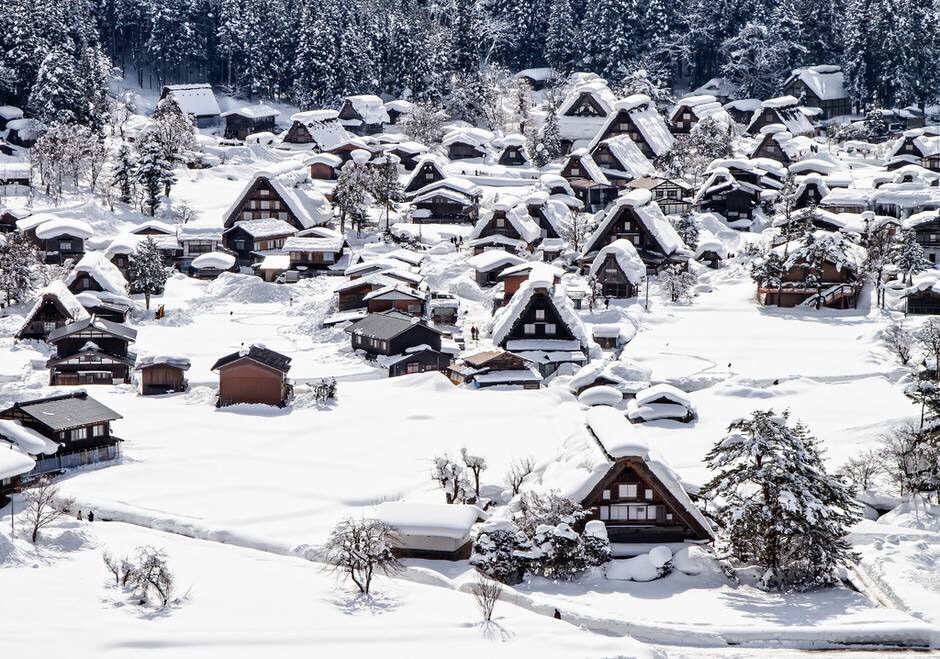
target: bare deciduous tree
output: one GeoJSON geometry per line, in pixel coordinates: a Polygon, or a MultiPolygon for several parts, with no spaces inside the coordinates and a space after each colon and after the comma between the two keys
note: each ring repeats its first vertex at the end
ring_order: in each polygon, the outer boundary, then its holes
{"type": "Polygon", "coordinates": [[[907,365],[911,359],[912,351],[913,338],[900,321],[889,326],[885,330],[885,342],[889,348],[898,358],[902,365],[907,365]]]}
{"type": "Polygon", "coordinates": [[[878,452],[870,449],[852,457],[840,468],[840,472],[851,485],[856,493],[866,491],[874,485],[878,475],[882,473],[884,468],[883,456],[878,452]]]}
{"type": "Polygon", "coordinates": [[[496,603],[499,599],[502,593],[503,588],[501,584],[495,580],[489,579],[478,573],[476,577],[476,581],[472,584],[470,590],[485,622],[491,621],[492,616],[496,603]]]}
{"type": "Polygon", "coordinates": [[[348,519],[336,524],[324,546],[327,562],[334,572],[353,581],[361,593],[368,595],[376,572],[388,575],[401,571],[401,565],[392,551],[394,529],[383,521],[375,519],[348,519]]]}
{"type": "Polygon", "coordinates": [[[135,564],[126,556],[119,560],[106,551],[101,554],[106,567],[115,579],[115,585],[126,586],[133,582],[136,570],[135,564]]]}
{"type": "Polygon", "coordinates": [[[31,539],[34,544],[37,540],[40,530],[52,524],[65,514],[71,508],[72,500],[60,498],[57,487],[49,477],[43,477],[36,480],[34,484],[24,491],[25,517],[31,530],[31,539]]]}
{"type": "Polygon", "coordinates": [[[506,477],[507,481],[510,486],[513,496],[518,495],[523,481],[533,472],[536,463],[532,457],[525,457],[513,461],[508,469],[506,477]]]}
{"type": "Polygon", "coordinates": [[[169,568],[165,551],[151,546],[139,547],[137,554],[137,561],[132,581],[143,604],[152,594],[161,606],[166,607],[172,598],[175,584],[173,574],[169,568]]]}
{"type": "Polygon", "coordinates": [[[461,448],[461,455],[464,463],[467,469],[473,476],[474,486],[475,500],[479,502],[480,494],[480,475],[487,467],[486,460],[482,457],[469,454],[465,448],[461,448]]]}
{"type": "Polygon", "coordinates": [[[472,495],[472,487],[467,479],[463,468],[445,454],[444,457],[435,457],[431,475],[433,480],[437,482],[443,490],[448,504],[461,503],[472,495]]]}
{"type": "Polygon", "coordinates": [[[928,359],[933,361],[933,365],[936,379],[940,378],[940,319],[931,317],[922,326],[917,335],[917,341],[918,345],[928,359]]]}

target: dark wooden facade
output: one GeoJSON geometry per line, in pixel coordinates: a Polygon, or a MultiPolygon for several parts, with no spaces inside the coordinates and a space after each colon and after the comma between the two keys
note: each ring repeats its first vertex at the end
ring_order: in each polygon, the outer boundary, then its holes
{"type": "Polygon", "coordinates": [[[504,166],[522,166],[528,164],[529,160],[526,154],[525,147],[521,145],[508,145],[501,151],[497,163],[504,166]]]}
{"type": "Polygon", "coordinates": [[[844,116],[853,114],[852,101],[848,96],[823,100],[803,81],[798,76],[794,76],[784,84],[783,94],[795,97],[805,106],[818,108],[823,111],[822,118],[829,119],[839,116],[844,116]]]}
{"type": "Polygon", "coordinates": [[[388,371],[389,377],[398,377],[411,374],[430,372],[437,372],[446,373],[451,361],[451,357],[434,349],[424,349],[404,354],[403,358],[389,365],[388,371]]]}
{"type": "Polygon", "coordinates": [[[585,254],[595,254],[603,248],[619,239],[624,239],[632,243],[649,270],[654,270],[662,265],[670,257],[665,252],[656,237],[649,231],[631,206],[624,204],[617,209],[616,214],[610,221],[602,232],[596,232],[586,250],[585,254]]]}
{"type": "Polygon", "coordinates": [[[468,198],[458,200],[456,195],[433,194],[429,197],[413,203],[415,209],[422,212],[416,215],[412,220],[416,223],[430,222],[435,223],[474,223],[477,218],[478,207],[476,203],[468,198]]]}
{"type": "Polygon", "coordinates": [[[261,117],[249,117],[234,113],[224,116],[225,121],[224,136],[227,139],[245,140],[248,135],[261,132],[274,132],[276,128],[276,116],[273,114],[261,117]]]}
{"type": "Polygon", "coordinates": [[[60,265],[69,260],[76,262],[84,255],[84,239],[80,237],[65,234],[61,235],[39,241],[40,248],[44,254],[44,262],[48,264],[55,264],[60,265]]]}
{"type": "Polygon", "coordinates": [[[28,339],[45,340],[51,332],[70,323],[75,320],[69,312],[55,295],[48,294],[44,297],[28,322],[23,325],[14,337],[18,339],[28,339]]]}
{"type": "Polygon", "coordinates": [[[286,406],[293,391],[287,380],[287,373],[290,367],[290,358],[258,346],[252,346],[249,350],[231,354],[218,360],[211,370],[219,372],[219,392],[217,405],[221,407],[236,404],[263,404],[280,407],[286,406]]]}
{"type": "Polygon", "coordinates": [[[424,160],[413,174],[409,182],[404,189],[405,194],[414,193],[423,188],[444,179],[445,177],[436,164],[429,160],[424,160]]]}
{"type": "Polygon", "coordinates": [[[287,238],[295,233],[295,231],[285,232],[275,235],[266,235],[262,237],[255,237],[237,223],[231,228],[226,230],[223,235],[223,244],[227,250],[233,252],[236,256],[238,263],[244,265],[249,264],[256,260],[255,252],[274,250],[281,248],[287,238]]]}
{"type": "Polygon", "coordinates": [[[56,355],[47,361],[46,365],[50,370],[50,385],[81,385],[127,383],[131,380],[130,375],[135,359],[129,352],[128,347],[136,332],[113,323],[92,317],[88,320],[70,324],[50,334],[47,340],[56,347],[56,355]],[[94,344],[98,349],[89,348],[88,343],[94,344]]]}
{"type": "Polygon", "coordinates": [[[505,348],[510,341],[554,340],[570,341],[577,340],[569,327],[557,310],[547,289],[542,288],[534,291],[524,310],[518,316],[500,346],[505,348]]]}
{"type": "Polygon", "coordinates": [[[599,143],[607,139],[621,135],[628,135],[646,157],[653,160],[657,155],[648,142],[644,134],[636,124],[633,119],[630,111],[624,109],[616,110],[615,115],[610,118],[601,133],[599,137],[595,139],[595,143],[599,143]]]}
{"type": "Polygon", "coordinates": [[[441,350],[441,333],[421,322],[413,322],[410,316],[393,312],[389,314],[371,314],[345,330],[351,335],[351,345],[353,349],[362,350],[369,354],[378,355],[395,355],[402,354],[409,348],[426,345],[436,351],[441,350]]]}
{"type": "Polygon", "coordinates": [[[358,124],[350,123],[344,123],[344,126],[348,131],[360,136],[380,133],[384,127],[383,123],[366,123],[362,115],[358,112],[350,99],[345,99],[343,104],[338,113],[338,117],[341,122],[359,122],[358,124]]]}
{"type": "Polygon", "coordinates": [[[176,365],[165,363],[154,363],[139,368],[141,395],[154,395],[185,391],[188,384],[185,378],[185,369],[176,365]]]}
{"type": "Polygon", "coordinates": [[[368,313],[379,313],[391,310],[396,310],[414,316],[423,316],[425,309],[425,301],[422,297],[409,295],[399,292],[389,294],[384,296],[380,295],[367,301],[366,305],[368,313]]]}
{"type": "Polygon", "coordinates": [[[266,176],[257,176],[254,180],[242,194],[237,204],[224,220],[224,229],[231,229],[238,221],[271,218],[281,219],[293,225],[296,229],[301,230],[305,228],[303,224],[296,216],[266,176]]]}
{"type": "Polygon", "coordinates": [[[640,542],[649,543],[680,542],[688,540],[711,540],[711,534],[684,507],[653,473],[643,460],[636,458],[623,458],[615,462],[606,474],[582,501],[583,508],[590,511],[590,518],[604,522],[611,542],[640,542]]]}
{"type": "Polygon", "coordinates": [[[758,292],[765,306],[796,307],[821,291],[833,290],[831,294],[821,306],[828,308],[843,309],[854,308],[857,304],[858,294],[861,288],[854,270],[844,265],[840,268],[829,262],[825,262],[818,276],[822,284],[818,287],[804,285],[808,274],[806,268],[801,266],[790,268],[783,277],[783,285],[779,288],[759,288],[758,292]]]}
{"type": "Polygon", "coordinates": [[[595,275],[597,281],[601,286],[603,296],[611,298],[630,298],[636,296],[637,292],[636,286],[632,283],[623,271],[618,262],[614,254],[608,253],[603,263],[595,275]]]}
{"type": "Polygon", "coordinates": [[[486,157],[486,152],[482,147],[463,142],[454,142],[447,146],[447,157],[452,161],[466,159],[482,159],[486,157]]]}

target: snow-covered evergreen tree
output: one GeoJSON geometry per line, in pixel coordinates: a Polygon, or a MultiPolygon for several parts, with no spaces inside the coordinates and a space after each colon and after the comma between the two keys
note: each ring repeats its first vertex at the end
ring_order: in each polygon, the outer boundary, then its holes
{"type": "Polygon", "coordinates": [[[186,162],[191,155],[196,146],[195,135],[195,128],[190,117],[184,114],[171,94],[159,101],[152,117],[152,122],[147,129],[148,133],[153,135],[162,147],[164,159],[171,163],[186,162]]]}
{"type": "Polygon", "coordinates": [[[546,578],[570,580],[583,573],[591,565],[586,554],[584,544],[581,537],[569,524],[562,522],[556,525],[542,524],[536,528],[532,541],[532,550],[533,558],[528,565],[530,570],[546,578]]]}
{"type": "Polygon", "coordinates": [[[507,520],[493,520],[484,525],[474,540],[470,563],[482,573],[502,583],[514,584],[521,581],[527,567],[531,551],[531,542],[519,528],[507,520]]]}
{"type": "Polygon", "coordinates": [[[142,209],[150,215],[154,215],[161,202],[161,193],[168,194],[168,189],[175,181],[172,163],[165,158],[163,147],[157,138],[153,133],[148,133],[137,143],[137,162],[135,172],[136,181],[143,196],[142,209]]]}
{"type": "Polygon", "coordinates": [[[922,247],[917,241],[915,232],[911,229],[903,229],[896,234],[896,245],[893,251],[894,255],[894,264],[903,275],[905,281],[911,284],[913,275],[927,270],[932,266],[922,247]]]}
{"type": "Polygon", "coordinates": [[[538,141],[538,148],[543,153],[546,162],[552,161],[560,157],[563,153],[561,133],[557,112],[557,108],[553,103],[549,103],[544,122],[539,132],[538,141]]]}
{"type": "Polygon", "coordinates": [[[84,114],[85,101],[84,94],[85,90],[73,52],[74,44],[68,42],[51,49],[43,58],[29,96],[28,106],[34,117],[47,124],[58,122],[65,124],[77,123],[84,114]]]}
{"type": "Polygon", "coordinates": [[[158,245],[152,237],[149,236],[138,244],[134,252],[130,257],[127,274],[130,292],[144,294],[146,307],[150,309],[150,300],[152,295],[162,293],[168,278],[168,271],[158,245]]]}
{"type": "Polygon", "coordinates": [[[572,69],[576,55],[576,47],[578,36],[576,19],[571,0],[552,0],[548,21],[545,46],[545,58],[549,65],[557,71],[567,74],[572,69]]]}
{"type": "Polygon", "coordinates": [[[440,142],[444,133],[443,127],[446,120],[446,115],[441,109],[432,104],[419,102],[414,105],[412,112],[407,115],[401,123],[402,132],[413,140],[421,144],[432,145],[440,142]]]}
{"type": "Polygon", "coordinates": [[[393,154],[389,154],[373,161],[372,188],[372,194],[377,204],[383,206],[385,210],[385,230],[389,230],[390,214],[391,210],[400,202],[404,200],[404,195],[399,173],[399,158],[393,154]]]}
{"type": "Polygon", "coordinates": [[[116,191],[121,202],[128,204],[132,202],[136,186],[136,164],[131,149],[126,141],[122,141],[112,165],[109,184],[116,191]]]}
{"type": "Polygon", "coordinates": [[[776,301],[779,306],[781,292],[780,288],[782,283],[783,277],[786,272],[782,257],[774,250],[768,250],[767,252],[756,258],[750,263],[750,275],[759,288],[772,289],[776,289],[777,293],[776,301]]]}
{"type": "Polygon", "coordinates": [[[690,273],[687,268],[679,264],[672,264],[663,269],[657,277],[663,290],[668,296],[673,303],[684,302],[691,302],[693,295],[696,281],[695,276],[690,273]]]}
{"type": "Polygon", "coordinates": [[[370,192],[374,187],[372,171],[365,162],[359,162],[354,158],[343,165],[334,190],[334,203],[340,215],[340,232],[345,232],[346,222],[359,233],[366,222],[367,210],[374,200],[370,192]]]}
{"type": "Polygon", "coordinates": [[[720,546],[742,564],[758,566],[763,572],[758,581],[763,588],[800,591],[837,583],[836,569],[857,560],[846,537],[850,526],[858,520],[857,508],[849,489],[839,477],[827,473],[818,441],[802,423],[790,425],[788,411],[778,415],[772,410],[759,410],[729,426],[728,435],[717,443],[706,456],[707,465],[715,473],[703,490],[703,495],[715,501],[715,514],[720,521],[720,546]]]}
{"type": "Polygon", "coordinates": [[[0,242],[0,298],[7,305],[28,300],[34,289],[34,271],[40,264],[39,257],[35,248],[29,239],[23,234],[19,232],[7,234],[5,241],[0,242]]]}
{"type": "Polygon", "coordinates": [[[339,41],[340,13],[337,0],[303,0],[299,25],[299,39],[294,61],[294,83],[292,93],[294,100],[304,109],[326,105],[335,100],[337,87],[336,70],[338,59],[339,41]]]}
{"type": "Polygon", "coordinates": [[[849,262],[849,246],[842,234],[809,231],[801,239],[799,245],[795,246],[786,259],[784,264],[787,271],[796,267],[802,274],[802,283],[805,288],[816,288],[815,303],[816,309],[820,309],[823,304],[823,271],[825,264],[829,263],[840,269],[849,262]]]}
{"type": "Polygon", "coordinates": [[[671,219],[671,223],[683,241],[690,249],[694,250],[697,248],[700,236],[700,224],[696,218],[690,213],[684,213],[671,219]]]}

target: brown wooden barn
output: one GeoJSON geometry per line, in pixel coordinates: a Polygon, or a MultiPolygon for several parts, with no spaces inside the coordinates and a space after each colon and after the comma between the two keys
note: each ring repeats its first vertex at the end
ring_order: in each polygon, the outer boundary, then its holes
{"type": "Polygon", "coordinates": [[[140,395],[152,395],[182,392],[188,388],[188,383],[184,374],[190,369],[190,360],[184,357],[166,355],[140,356],[134,369],[139,373],[140,395]]]}
{"type": "Polygon", "coordinates": [[[217,360],[210,370],[219,372],[219,393],[217,406],[225,406],[237,404],[263,404],[280,407],[287,405],[292,394],[292,388],[287,379],[291,358],[257,345],[253,345],[248,349],[232,353],[217,360]]]}

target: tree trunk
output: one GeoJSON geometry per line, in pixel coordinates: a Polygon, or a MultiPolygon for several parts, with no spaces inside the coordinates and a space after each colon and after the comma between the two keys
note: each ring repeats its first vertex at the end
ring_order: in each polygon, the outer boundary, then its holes
{"type": "Polygon", "coordinates": [[[151,294],[150,292],[146,292],[144,293],[145,297],[145,305],[147,310],[151,309],[150,308],[150,300],[151,294]]]}

